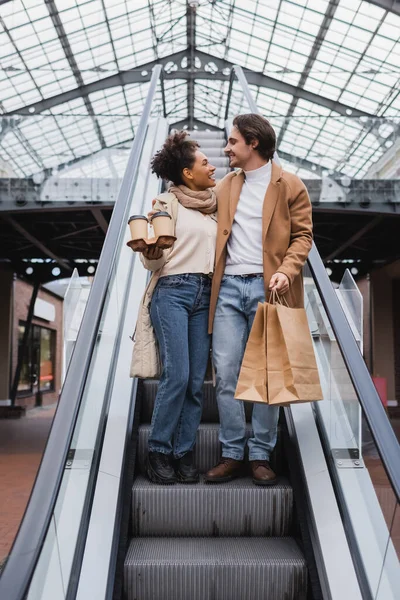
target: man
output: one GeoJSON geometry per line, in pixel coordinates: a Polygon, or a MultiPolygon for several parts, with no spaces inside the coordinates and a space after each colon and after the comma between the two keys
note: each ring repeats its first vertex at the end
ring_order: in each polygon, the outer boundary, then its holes
{"type": "MultiPolygon", "coordinates": [[[[230,158],[230,166],[239,170],[230,173],[217,185],[218,211],[218,228],[216,250],[216,263],[212,286],[209,323],[209,330],[213,332],[213,360],[216,372],[217,397],[220,419],[220,441],[222,445],[222,459],[205,476],[206,482],[226,482],[242,473],[246,441],[244,403],[233,398],[247,341],[259,302],[264,302],[272,290],[284,296],[290,307],[303,307],[303,292],[302,269],[312,244],[312,211],[307,189],[296,175],[284,171],[272,160],[276,143],[275,133],[268,121],[258,114],[246,114],[235,117],[225,152],[230,158]]],[[[252,416],[253,435],[248,441],[249,458],[253,481],[257,485],[273,485],[277,479],[268,462],[277,440],[278,407],[255,403],[252,416]]]]}

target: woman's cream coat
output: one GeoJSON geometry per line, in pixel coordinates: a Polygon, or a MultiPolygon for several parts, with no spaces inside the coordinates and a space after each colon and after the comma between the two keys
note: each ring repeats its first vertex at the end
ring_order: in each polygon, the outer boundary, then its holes
{"type": "MultiPolygon", "coordinates": [[[[135,332],[133,337],[134,343],[130,372],[130,376],[149,379],[158,379],[161,373],[161,366],[157,341],[150,317],[150,304],[153,293],[170,250],[165,250],[162,257],[158,260],[152,261],[147,261],[141,255],[139,256],[147,269],[154,271],[147,286],[139,308],[138,317],[135,332]]],[[[169,192],[159,195],[153,209],[156,210],[167,211],[172,217],[175,229],[178,211],[178,201],[175,195],[169,192]]]]}

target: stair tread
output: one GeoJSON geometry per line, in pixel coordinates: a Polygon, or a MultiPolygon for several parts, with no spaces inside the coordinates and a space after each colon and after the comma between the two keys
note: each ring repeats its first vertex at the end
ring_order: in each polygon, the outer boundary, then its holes
{"type": "Polygon", "coordinates": [[[251,477],[241,477],[225,483],[215,483],[211,484],[204,482],[202,475],[199,483],[191,484],[177,483],[171,486],[167,486],[150,482],[147,478],[142,475],[138,475],[133,484],[133,491],[145,488],[157,490],[161,490],[169,494],[174,493],[174,491],[181,490],[189,491],[197,489],[208,489],[211,493],[216,492],[221,493],[221,490],[228,492],[230,490],[240,488],[250,488],[253,490],[266,493],[284,489],[293,489],[289,482],[285,477],[280,477],[278,483],[272,486],[255,486],[251,477]]]}
{"type": "Polygon", "coordinates": [[[197,484],[186,484],[180,483],[170,486],[152,484],[142,475],[135,480],[132,490],[132,519],[134,536],[193,537],[207,537],[263,536],[272,537],[289,535],[293,512],[293,491],[287,480],[283,478],[275,486],[257,486],[253,484],[251,477],[238,478],[229,482],[217,484],[205,483],[203,479],[197,484]]]}
{"type": "Polygon", "coordinates": [[[305,565],[305,559],[294,538],[289,537],[259,538],[234,537],[230,538],[178,538],[145,537],[132,539],[126,557],[125,566],[154,563],[167,565],[182,564],[237,565],[246,563],[257,564],[290,562],[305,565]]]}
{"type": "MultiPolygon", "coordinates": [[[[214,432],[215,430],[219,431],[220,425],[219,423],[211,422],[201,422],[199,426],[199,430],[212,429],[214,432]]],[[[151,424],[149,423],[141,423],[139,426],[139,430],[143,429],[146,430],[150,428],[151,424]]],[[[247,422],[246,425],[246,433],[250,433],[252,430],[252,428],[251,424],[247,422]]]]}
{"type": "MultiPolygon", "coordinates": [[[[216,465],[221,455],[221,446],[219,440],[219,423],[214,423],[206,422],[200,424],[197,433],[197,437],[196,444],[194,448],[194,461],[200,472],[204,473],[216,465]]],[[[142,472],[145,473],[145,464],[148,450],[147,443],[151,427],[149,423],[139,425],[139,440],[137,456],[138,463],[142,472]]],[[[274,451],[270,460],[272,468],[279,473],[282,473],[280,453],[278,448],[279,444],[279,435],[277,447],[278,451],[274,451]]],[[[248,438],[252,435],[252,427],[250,423],[246,423],[245,437],[248,438]]]]}

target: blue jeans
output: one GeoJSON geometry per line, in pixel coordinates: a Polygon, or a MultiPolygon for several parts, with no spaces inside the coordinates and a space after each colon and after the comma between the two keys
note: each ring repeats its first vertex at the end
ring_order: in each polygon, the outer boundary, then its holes
{"type": "MultiPolygon", "coordinates": [[[[220,441],[222,445],[222,456],[240,460],[244,458],[246,439],[244,406],[242,402],[233,398],[247,341],[259,302],[265,302],[264,283],[262,275],[253,277],[230,275],[223,275],[215,316],[213,331],[213,360],[216,372],[217,397],[220,420],[220,441]]],[[[254,402],[252,417],[253,436],[248,440],[249,460],[269,460],[276,443],[279,408],[254,402]]]]}
{"type": "Polygon", "coordinates": [[[201,419],[203,399],[202,390],[210,349],[211,337],[208,333],[208,319],[211,285],[211,280],[208,276],[199,274],[183,274],[161,277],[153,294],[150,310],[151,319],[159,345],[163,369],[159,384],[154,407],[148,444],[149,450],[169,454],[173,454],[175,458],[179,458],[192,449],[195,443],[197,430],[201,419]]]}

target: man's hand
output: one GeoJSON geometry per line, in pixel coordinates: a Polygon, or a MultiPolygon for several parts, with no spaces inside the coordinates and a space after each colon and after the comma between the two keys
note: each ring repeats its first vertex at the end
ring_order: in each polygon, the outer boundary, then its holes
{"type": "Polygon", "coordinates": [[[163,250],[155,245],[154,246],[150,246],[148,247],[142,252],[144,257],[149,260],[156,260],[160,259],[163,255],[163,250]]]}
{"type": "Polygon", "coordinates": [[[274,291],[281,295],[285,294],[289,289],[289,285],[290,285],[288,277],[284,273],[276,272],[271,278],[269,285],[269,290],[274,291]]]}

